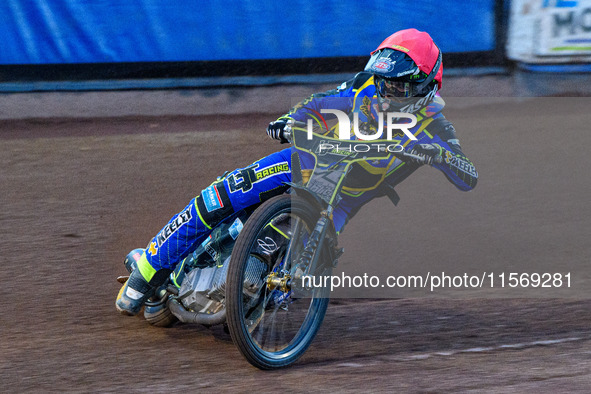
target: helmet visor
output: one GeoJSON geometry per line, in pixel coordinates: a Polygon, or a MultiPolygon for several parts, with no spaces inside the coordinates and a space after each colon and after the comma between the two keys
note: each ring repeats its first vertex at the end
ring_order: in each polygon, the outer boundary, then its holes
{"type": "Polygon", "coordinates": [[[376,75],[374,77],[374,82],[379,95],[384,98],[391,98],[397,100],[413,97],[417,94],[417,84],[412,82],[390,79],[386,79],[376,75]]]}

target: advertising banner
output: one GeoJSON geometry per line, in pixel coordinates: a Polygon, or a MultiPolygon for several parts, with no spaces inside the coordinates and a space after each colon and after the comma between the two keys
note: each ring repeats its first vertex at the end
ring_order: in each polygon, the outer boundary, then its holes
{"type": "Polygon", "coordinates": [[[529,63],[574,63],[591,61],[591,0],[514,0],[512,4],[508,42],[508,58],[529,63]]]}

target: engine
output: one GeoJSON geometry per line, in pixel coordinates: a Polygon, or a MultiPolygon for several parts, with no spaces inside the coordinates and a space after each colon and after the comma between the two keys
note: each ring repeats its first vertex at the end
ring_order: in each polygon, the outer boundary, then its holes
{"type": "MultiPolygon", "coordinates": [[[[223,223],[216,227],[210,236],[181,264],[177,268],[180,272],[175,272],[181,284],[178,298],[186,309],[195,312],[211,314],[217,313],[225,307],[225,297],[226,281],[231,253],[235,240],[242,228],[242,220],[247,220],[243,215],[227,223],[223,223]]],[[[265,263],[254,257],[250,257],[245,273],[244,286],[245,295],[249,297],[255,297],[263,283],[262,277],[266,271],[267,267],[265,263]]]]}
{"type": "Polygon", "coordinates": [[[195,312],[212,314],[217,312],[224,308],[225,292],[225,286],[230,257],[228,257],[220,267],[216,265],[204,268],[195,268],[188,273],[180,287],[179,294],[179,298],[186,308],[195,312]]]}
{"type": "MultiPolygon", "coordinates": [[[[222,266],[212,266],[204,268],[196,268],[189,272],[182,283],[179,292],[179,298],[185,307],[194,312],[213,314],[219,311],[225,307],[225,297],[226,281],[230,257],[227,257],[222,266]]],[[[260,289],[264,284],[263,277],[267,269],[266,264],[257,258],[251,257],[248,262],[244,280],[244,295],[248,297],[256,297],[260,289]]]]}

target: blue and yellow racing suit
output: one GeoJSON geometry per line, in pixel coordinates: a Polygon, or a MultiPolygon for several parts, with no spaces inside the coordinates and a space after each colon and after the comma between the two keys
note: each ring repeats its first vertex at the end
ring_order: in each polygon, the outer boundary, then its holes
{"type": "MultiPolygon", "coordinates": [[[[235,170],[219,178],[199,194],[152,239],[146,249],[145,258],[154,271],[161,269],[172,269],[207,238],[216,225],[236,212],[264,201],[287,190],[285,183],[291,181],[291,147],[265,157],[246,167],[235,170]]],[[[417,124],[409,130],[418,140],[412,140],[402,132],[392,137],[409,150],[417,143],[439,145],[444,161],[433,166],[441,171],[459,190],[468,191],[475,187],[478,176],[473,164],[462,152],[453,126],[441,113],[445,102],[438,95],[431,103],[416,113],[417,124]]],[[[379,116],[375,89],[372,74],[362,72],[336,89],[312,95],[298,104],[282,117],[302,121],[312,118],[322,124],[321,109],[336,109],[351,115],[357,112],[359,117],[359,130],[373,135],[378,127],[379,116]]],[[[362,177],[350,177],[364,180],[365,184],[344,185],[341,200],[334,212],[333,217],[336,230],[341,231],[348,220],[365,204],[374,198],[385,195],[417,169],[418,165],[402,162],[397,158],[353,165],[352,172],[364,173],[362,177]]]]}

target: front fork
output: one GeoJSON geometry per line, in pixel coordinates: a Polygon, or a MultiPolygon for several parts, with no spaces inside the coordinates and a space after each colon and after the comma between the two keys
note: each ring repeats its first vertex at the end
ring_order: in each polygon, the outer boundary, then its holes
{"type": "Polygon", "coordinates": [[[331,217],[333,211],[333,207],[329,205],[326,210],[321,211],[321,216],[317,222],[299,259],[299,260],[293,270],[293,278],[300,281],[303,276],[315,273],[321,254],[323,254],[318,252],[321,251],[324,244],[331,217]]]}
{"type": "MultiPolygon", "coordinates": [[[[326,239],[326,234],[331,222],[330,218],[333,212],[333,207],[329,205],[326,210],[321,211],[321,216],[317,222],[300,257],[290,272],[283,275],[277,275],[277,273],[270,274],[266,279],[267,286],[269,290],[279,289],[284,292],[290,291],[293,283],[299,281],[306,276],[315,273],[322,253],[320,253],[326,239]]],[[[333,252],[334,245],[331,245],[330,257],[333,268],[336,263],[338,258],[342,253],[343,249],[333,252]]]]}

